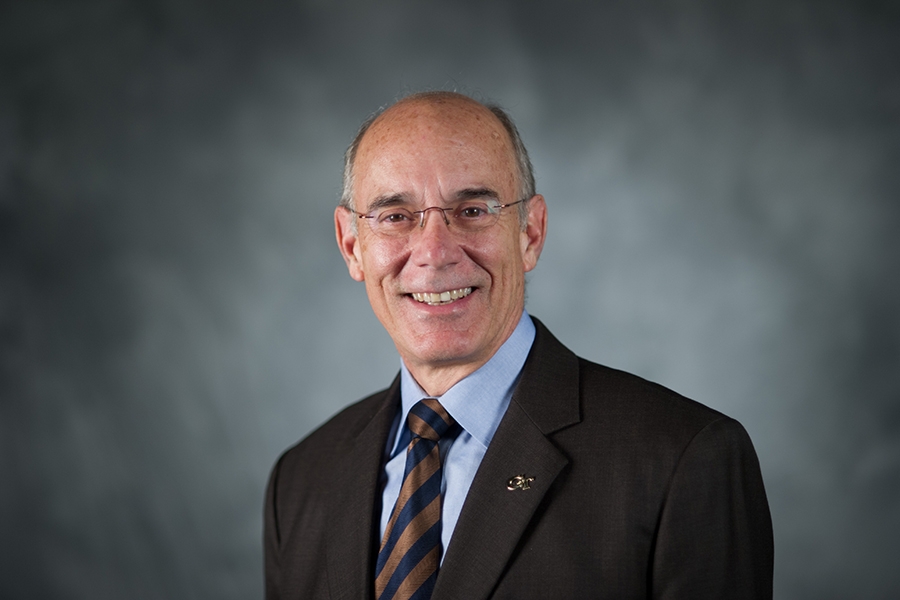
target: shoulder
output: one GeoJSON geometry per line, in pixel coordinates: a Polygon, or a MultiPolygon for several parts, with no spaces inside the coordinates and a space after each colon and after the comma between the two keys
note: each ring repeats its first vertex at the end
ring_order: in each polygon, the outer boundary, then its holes
{"type": "Polygon", "coordinates": [[[279,589],[290,590],[304,597],[321,597],[326,594],[325,553],[336,515],[340,515],[340,507],[354,506],[376,488],[378,477],[377,469],[386,435],[396,409],[396,384],[387,389],[372,395],[343,409],[301,441],[284,452],[273,467],[268,482],[264,512],[265,532],[264,536],[266,578],[269,595],[276,596],[279,589]]]}
{"type": "Polygon", "coordinates": [[[280,528],[290,528],[300,522],[314,523],[323,517],[329,506],[341,495],[342,478],[336,475],[359,469],[361,464],[380,461],[380,451],[390,427],[395,386],[391,386],[345,408],[293,446],[284,451],[271,470],[267,490],[267,507],[280,523],[280,528]],[[362,436],[368,443],[361,449],[359,441],[362,436]]]}
{"type": "MultiPolygon", "coordinates": [[[[613,441],[637,449],[642,453],[653,449],[678,454],[708,427],[711,428],[697,442],[713,431],[734,439],[739,444],[749,440],[741,425],[737,421],[710,407],[686,397],[664,386],[627,372],[599,364],[577,356],[557,340],[540,322],[535,319],[538,334],[534,349],[534,365],[537,376],[522,378],[530,384],[548,390],[544,382],[552,381],[557,404],[569,404],[578,416],[574,419],[578,424],[570,434],[586,436],[613,441]]],[[[561,437],[567,437],[566,432],[560,432],[561,437]]]]}
{"type": "Polygon", "coordinates": [[[344,449],[348,448],[358,433],[370,423],[388,401],[394,387],[392,386],[375,393],[344,408],[297,443],[283,452],[276,463],[274,471],[291,470],[296,467],[308,468],[318,466],[327,470],[333,461],[341,456],[344,449]]]}
{"type": "Polygon", "coordinates": [[[710,470],[716,465],[731,468],[741,464],[757,470],[755,450],[745,429],[738,421],[716,410],[665,387],[632,374],[579,359],[580,379],[581,436],[588,435],[601,442],[610,456],[617,457],[619,464],[634,463],[634,468],[646,470],[653,464],[669,477],[686,464],[701,464],[710,470]]]}
{"type": "Polygon", "coordinates": [[[690,399],[664,386],[627,372],[594,363],[579,357],[580,386],[583,410],[588,413],[594,408],[601,410],[607,419],[628,422],[658,423],[668,428],[703,427],[714,421],[731,419],[722,413],[699,402],[690,399]]]}
{"type": "MultiPolygon", "coordinates": [[[[668,494],[677,489],[685,490],[686,497],[699,492],[716,495],[732,490],[748,490],[754,502],[762,506],[765,501],[757,457],[748,433],[738,421],[710,407],[686,397],[668,388],[633,374],[574,357],[577,367],[577,401],[560,396],[557,402],[577,402],[578,418],[569,425],[551,433],[551,439],[570,460],[570,481],[586,482],[601,481],[631,503],[646,502],[649,508],[661,506],[668,494]]],[[[655,518],[653,510],[646,516],[648,523],[655,518]]]]}

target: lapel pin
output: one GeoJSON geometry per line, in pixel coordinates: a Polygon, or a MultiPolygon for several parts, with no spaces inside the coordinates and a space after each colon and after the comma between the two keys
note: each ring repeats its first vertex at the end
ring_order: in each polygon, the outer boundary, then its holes
{"type": "Polygon", "coordinates": [[[507,484],[507,488],[509,491],[522,490],[527,490],[532,486],[530,485],[536,478],[524,475],[516,475],[508,480],[507,484]]]}

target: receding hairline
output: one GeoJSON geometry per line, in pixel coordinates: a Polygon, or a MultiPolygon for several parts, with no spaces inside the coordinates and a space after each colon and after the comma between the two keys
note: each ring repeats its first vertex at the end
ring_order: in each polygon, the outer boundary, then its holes
{"type": "MultiPolygon", "coordinates": [[[[352,209],[352,194],[356,156],[363,141],[375,126],[395,116],[401,118],[399,112],[412,110],[417,104],[424,107],[439,107],[443,105],[452,105],[456,107],[467,107],[474,113],[480,113],[496,124],[505,134],[518,182],[520,199],[530,199],[535,193],[533,169],[526,148],[514,123],[504,109],[497,105],[481,102],[458,92],[444,91],[428,91],[416,93],[400,99],[394,103],[375,112],[364,121],[345,154],[344,169],[344,185],[339,205],[352,209]]],[[[527,216],[527,203],[519,204],[519,217],[522,224],[527,216]]]]}
{"type": "Polygon", "coordinates": [[[454,128],[454,124],[471,124],[473,120],[482,122],[481,127],[490,127],[503,137],[501,143],[506,147],[513,169],[517,168],[514,141],[501,120],[489,107],[467,96],[453,92],[424,92],[403,98],[375,115],[355,141],[355,150],[353,158],[354,168],[359,152],[372,152],[372,137],[395,124],[405,127],[410,122],[414,128],[421,122],[454,128]]]}
{"type": "MultiPolygon", "coordinates": [[[[367,130],[376,127],[384,121],[389,121],[394,118],[401,118],[404,113],[415,111],[416,107],[421,107],[425,114],[439,114],[446,109],[468,109],[473,114],[479,113],[491,119],[499,128],[504,129],[503,123],[491,109],[491,107],[467,96],[454,92],[422,92],[403,98],[381,111],[375,114],[367,130]]],[[[365,132],[360,140],[365,139],[365,132]]]]}

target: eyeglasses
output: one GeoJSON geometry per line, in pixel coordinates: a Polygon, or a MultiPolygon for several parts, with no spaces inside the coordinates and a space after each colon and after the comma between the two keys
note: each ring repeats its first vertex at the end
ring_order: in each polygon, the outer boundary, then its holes
{"type": "Polygon", "coordinates": [[[431,210],[439,211],[445,223],[451,231],[463,234],[473,233],[490,227],[498,221],[502,209],[522,203],[525,199],[510,203],[503,204],[495,199],[487,200],[467,200],[446,208],[435,206],[416,211],[401,207],[390,207],[363,214],[349,208],[358,218],[366,220],[371,230],[377,235],[388,238],[398,238],[410,235],[416,227],[425,228],[426,213],[431,210]]]}

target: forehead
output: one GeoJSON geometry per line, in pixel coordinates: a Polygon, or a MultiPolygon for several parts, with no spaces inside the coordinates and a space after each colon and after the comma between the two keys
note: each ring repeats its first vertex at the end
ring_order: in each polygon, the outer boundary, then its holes
{"type": "Polygon", "coordinates": [[[385,112],[373,123],[360,142],[354,166],[355,192],[368,196],[389,193],[406,193],[417,195],[433,185],[443,193],[452,194],[455,188],[470,187],[500,187],[515,186],[517,180],[515,154],[508,133],[497,117],[485,107],[475,102],[453,99],[442,101],[402,101],[385,112]]]}

